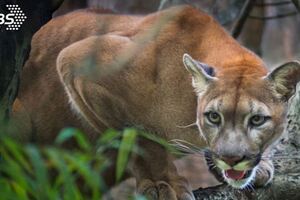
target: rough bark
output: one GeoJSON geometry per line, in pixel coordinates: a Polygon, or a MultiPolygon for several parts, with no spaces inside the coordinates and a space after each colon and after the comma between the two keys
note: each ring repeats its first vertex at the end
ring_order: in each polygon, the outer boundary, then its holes
{"type": "Polygon", "coordinates": [[[12,105],[15,99],[18,90],[20,73],[25,62],[27,60],[30,49],[31,38],[36,31],[44,24],[51,19],[53,11],[59,6],[62,0],[46,0],[42,1],[38,0],[2,0],[0,3],[0,13],[7,15],[9,12],[6,5],[17,4],[27,17],[23,24],[19,30],[6,30],[7,26],[5,25],[0,25],[0,65],[1,63],[0,72],[0,122],[5,123],[9,118],[11,111],[12,105]]]}
{"type": "Polygon", "coordinates": [[[285,136],[278,146],[275,151],[274,160],[275,167],[276,169],[273,182],[264,188],[252,189],[243,191],[239,190],[235,190],[226,185],[222,185],[214,187],[196,190],[194,193],[197,200],[242,200],[258,199],[267,200],[299,200],[300,198],[300,150],[300,84],[298,84],[297,91],[295,96],[290,103],[289,107],[287,125],[285,132],[285,136]]]}

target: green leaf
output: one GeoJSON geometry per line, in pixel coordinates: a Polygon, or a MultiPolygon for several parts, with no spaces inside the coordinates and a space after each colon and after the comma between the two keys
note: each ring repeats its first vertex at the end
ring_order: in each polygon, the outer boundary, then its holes
{"type": "Polygon", "coordinates": [[[31,169],[30,164],[29,166],[28,160],[26,160],[24,156],[24,152],[20,145],[16,143],[16,142],[9,138],[3,138],[3,143],[7,149],[9,149],[10,152],[15,160],[19,162],[23,168],[24,167],[27,171],[30,171],[31,169]]]}
{"type": "Polygon", "coordinates": [[[61,144],[72,138],[75,138],[77,143],[81,149],[88,151],[91,147],[84,134],[79,130],[75,128],[64,128],[59,134],[55,141],[56,144],[61,144]]]}
{"type": "Polygon", "coordinates": [[[46,153],[51,161],[53,162],[53,164],[58,171],[59,172],[57,177],[55,181],[54,188],[57,191],[61,191],[63,188],[63,199],[73,199],[75,200],[80,199],[84,199],[80,193],[74,179],[76,179],[75,178],[72,173],[72,172],[69,168],[68,163],[64,160],[66,152],[65,151],[61,151],[56,148],[50,148],[46,150],[46,153]]]}
{"type": "Polygon", "coordinates": [[[14,190],[13,190],[11,185],[12,185],[8,180],[3,178],[4,177],[1,177],[0,182],[1,187],[0,188],[0,199],[10,200],[14,200],[18,199],[18,196],[14,190]]]}
{"type": "Polygon", "coordinates": [[[27,193],[26,195],[26,190],[19,185],[15,182],[13,182],[12,185],[14,189],[14,190],[18,196],[18,200],[28,200],[27,193]]]}
{"type": "Polygon", "coordinates": [[[100,138],[99,141],[100,144],[106,144],[111,142],[117,138],[121,136],[121,133],[118,131],[111,129],[109,129],[103,133],[100,138]]]}
{"type": "Polygon", "coordinates": [[[6,176],[0,178],[2,178],[7,181],[10,182],[10,180],[13,180],[18,183],[18,185],[26,189],[27,190],[29,190],[28,182],[29,178],[24,172],[23,168],[15,161],[14,157],[11,157],[8,153],[6,149],[4,149],[2,148],[6,146],[1,146],[0,148],[1,156],[3,156],[3,162],[1,162],[0,167],[0,172],[6,175],[6,176]]]}
{"type": "Polygon", "coordinates": [[[140,131],[139,134],[139,136],[141,136],[145,138],[158,144],[159,144],[165,148],[169,151],[174,151],[174,148],[164,139],[157,136],[153,134],[145,133],[147,132],[140,131]]]}
{"type": "Polygon", "coordinates": [[[66,154],[65,157],[68,162],[69,167],[72,168],[72,171],[76,171],[75,172],[80,174],[84,180],[84,181],[86,184],[92,190],[92,194],[93,198],[91,199],[100,199],[101,193],[100,189],[101,187],[100,174],[98,170],[94,170],[92,169],[90,163],[85,159],[87,158],[82,158],[83,155],[75,154],[76,155],[66,154]]]}
{"type": "Polygon", "coordinates": [[[137,135],[137,131],[134,129],[125,129],[123,135],[123,136],[117,158],[116,175],[116,180],[118,183],[121,179],[125,171],[129,157],[130,153],[132,150],[134,146],[137,135]]]}
{"type": "Polygon", "coordinates": [[[34,146],[30,145],[28,146],[27,146],[26,150],[34,169],[34,174],[36,179],[34,187],[35,191],[35,194],[42,199],[44,199],[48,190],[47,186],[49,185],[49,181],[47,169],[44,161],[39,150],[34,146]]]}

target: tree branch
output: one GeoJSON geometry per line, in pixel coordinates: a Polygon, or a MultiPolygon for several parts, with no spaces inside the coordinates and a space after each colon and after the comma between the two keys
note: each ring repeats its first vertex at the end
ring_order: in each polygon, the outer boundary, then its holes
{"type": "Polygon", "coordinates": [[[298,0],[292,0],[292,1],[294,4],[298,11],[299,13],[300,11],[300,1],[298,0]]]}
{"type": "Polygon", "coordinates": [[[244,7],[243,7],[239,17],[235,24],[234,24],[231,32],[233,37],[236,38],[239,36],[245,23],[248,16],[252,9],[254,4],[252,3],[255,1],[247,0],[244,5],[244,7]]]}

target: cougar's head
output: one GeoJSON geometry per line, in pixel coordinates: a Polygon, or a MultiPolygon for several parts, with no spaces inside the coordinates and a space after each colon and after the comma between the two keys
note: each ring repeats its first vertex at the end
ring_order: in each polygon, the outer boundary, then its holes
{"type": "Polygon", "coordinates": [[[300,63],[295,61],[287,63],[279,67],[264,77],[257,73],[253,73],[253,69],[248,71],[247,66],[234,67],[226,73],[214,74],[207,65],[198,62],[185,53],[183,60],[185,66],[192,76],[192,84],[198,96],[197,119],[197,125],[201,134],[208,144],[208,149],[206,157],[210,164],[217,168],[222,177],[227,183],[236,188],[245,188],[255,177],[258,164],[263,159],[262,155],[279,139],[283,131],[288,99],[294,94],[297,82],[300,80],[300,63]]]}

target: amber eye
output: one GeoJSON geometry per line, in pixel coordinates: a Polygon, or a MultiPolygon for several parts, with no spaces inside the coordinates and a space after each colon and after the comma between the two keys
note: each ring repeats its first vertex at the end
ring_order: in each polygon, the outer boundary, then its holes
{"type": "Polygon", "coordinates": [[[221,123],[221,116],[217,113],[212,111],[210,112],[205,113],[205,115],[209,122],[213,124],[218,125],[221,123]]]}
{"type": "Polygon", "coordinates": [[[249,124],[252,126],[260,126],[264,124],[270,117],[266,116],[259,115],[255,115],[251,117],[249,121],[249,124]]]}

